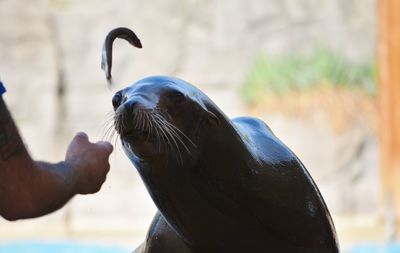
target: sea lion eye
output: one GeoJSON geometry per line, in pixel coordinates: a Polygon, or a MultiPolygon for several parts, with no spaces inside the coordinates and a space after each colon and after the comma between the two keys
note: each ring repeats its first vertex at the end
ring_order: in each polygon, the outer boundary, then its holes
{"type": "Polygon", "coordinates": [[[184,94],[180,93],[182,92],[176,91],[174,91],[169,94],[169,98],[176,104],[182,104],[184,102],[185,98],[184,94]]]}
{"type": "Polygon", "coordinates": [[[120,105],[122,98],[121,94],[119,93],[121,92],[117,92],[113,97],[112,100],[112,104],[114,108],[114,109],[118,108],[119,104],[120,105]]]}

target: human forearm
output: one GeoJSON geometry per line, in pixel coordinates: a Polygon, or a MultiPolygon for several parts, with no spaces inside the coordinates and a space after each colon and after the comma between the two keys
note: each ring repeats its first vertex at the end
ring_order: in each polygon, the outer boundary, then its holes
{"type": "Polygon", "coordinates": [[[29,170],[25,167],[20,170],[25,170],[21,174],[13,173],[8,173],[8,178],[15,182],[12,184],[3,184],[1,202],[0,204],[2,212],[1,213],[4,218],[11,220],[38,217],[53,212],[61,207],[72,197],[76,194],[78,176],[74,174],[74,170],[69,167],[64,161],[56,164],[52,164],[44,162],[33,162],[32,166],[29,170]]]}
{"type": "Polygon", "coordinates": [[[35,167],[35,164],[30,157],[23,143],[12,118],[2,98],[0,96],[0,215],[13,220],[12,213],[16,206],[20,204],[24,204],[26,205],[32,202],[25,198],[20,198],[20,196],[29,196],[31,192],[29,188],[20,189],[20,185],[30,184],[29,183],[28,179],[33,177],[30,175],[31,169],[35,167]]]}
{"type": "Polygon", "coordinates": [[[0,214],[7,219],[13,220],[23,218],[37,217],[56,210],[69,200],[75,193],[77,177],[75,174],[76,170],[69,169],[65,162],[54,164],[43,162],[36,162],[32,160],[23,143],[16,126],[2,98],[0,96],[0,214]]]}

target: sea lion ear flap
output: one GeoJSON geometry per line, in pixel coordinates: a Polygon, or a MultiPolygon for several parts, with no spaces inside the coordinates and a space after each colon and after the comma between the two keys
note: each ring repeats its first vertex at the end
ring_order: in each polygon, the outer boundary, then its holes
{"type": "Polygon", "coordinates": [[[220,124],[220,120],[219,119],[209,108],[210,107],[212,108],[212,106],[209,106],[207,103],[203,103],[202,101],[198,103],[203,111],[205,120],[208,124],[212,125],[217,126],[220,124]]]}
{"type": "Polygon", "coordinates": [[[217,126],[221,123],[220,122],[218,118],[215,114],[210,111],[206,111],[206,121],[211,124],[217,126]]]}

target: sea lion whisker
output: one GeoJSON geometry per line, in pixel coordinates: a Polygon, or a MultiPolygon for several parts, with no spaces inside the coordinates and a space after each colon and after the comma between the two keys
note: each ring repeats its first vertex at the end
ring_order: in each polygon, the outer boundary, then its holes
{"type": "Polygon", "coordinates": [[[114,120],[114,119],[115,118],[112,117],[108,118],[102,123],[102,127],[108,127],[108,126],[113,124],[114,120]]]}
{"type": "MultiPolygon", "coordinates": [[[[185,147],[188,151],[189,151],[189,150],[185,143],[180,135],[180,134],[184,134],[182,132],[178,133],[180,132],[176,131],[177,128],[172,125],[171,123],[167,122],[165,124],[176,137],[185,147]]],[[[192,145],[193,144],[190,139],[188,140],[190,141],[192,145]]]]}
{"type": "Polygon", "coordinates": [[[109,115],[108,119],[107,119],[103,122],[102,126],[104,133],[102,138],[105,139],[107,138],[110,131],[114,126],[114,117],[110,117],[109,115]]]}
{"type": "Polygon", "coordinates": [[[192,145],[196,148],[197,148],[197,145],[184,133],[178,128],[174,125],[168,122],[168,125],[176,131],[181,135],[187,139],[190,143],[192,145]]]}
{"type": "Polygon", "coordinates": [[[110,142],[114,142],[114,148],[115,147],[117,147],[117,140],[116,136],[118,135],[117,131],[115,129],[115,124],[118,124],[118,121],[114,121],[116,120],[112,121],[111,121],[108,123],[109,125],[106,129],[102,139],[110,142]],[[114,141],[113,140],[114,138],[114,141]]]}
{"type": "Polygon", "coordinates": [[[117,118],[114,123],[114,129],[113,130],[117,131],[117,133],[120,128],[120,124],[121,124],[119,120],[117,118]]]}
{"type": "Polygon", "coordinates": [[[120,130],[123,131],[121,130],[126,130],[127,128],[127,126],[126,123],[127,125],[126,121],[127,123],[126,117],[128,116],[124,115],[123,114],[124,119],[120,121],[121,125],[120,123],[120,130]]]}
{"type": "Polygon", "coordinates": [[[135,119],[136,123],[135,125],[135,129],[142,130],[144,130],[144,119],[143,115],[144,113],[142,109],[139,109],[135,114],[136,118],[135,119]]]}
{"type": "Polygon", "coordinates": [[[109,119],[108,119],[104,122],[102,126],[105,128],[110,126],[111,125],[112,126],[114,122],[114,120],[115,119],[111,118],[109,119]]]}
{"type": "Polygon", "coordinates": [[[158,123],[159,129],[161,132],[165,137],[167,141],[170,145],[167,145],[166,148],[170,148],[176,155],[177,161],[178,159],[178,164],[183,164],[183,161],[181,153],[178,145],[176,141],[171,135],[165,127],[164,120],[160,115],[156,115],[156,122],[158,123]],[[171,140],[172,138],[172,142],[171,140]]]}
{"type": "Polygon", "coordinates": [[[182,156],[181,151],[178,144],[175,139],[177,139],[173,136],[175,135],[172,135],[171,131],[166,124],[164,124],[162,125],[165,131],[170,137],[174,143],[175,146],[177,150],[176,151],[179,155],[180,160],[182,165],[183,165],[183,160],[182,156]]]}
{"type": "Polygon", "coordinates": [[[121,109],[117,108],[119,109],[115,111],[114,119],[115,125],[115,129],[119,132],[121,131],[123,126],[123,122],[125,119],[125,117],[121,110],[121,109]]]}
{"type": "Polygon", "coordinates": [[[113,118],[115,114],[115,113],[112,109],[112,111],[107,112],[105,117],[106,117],[107,120],[112,119],[113,119],[113,118]]]}
{"type": "Polygon", "coordinates": [[[105,122],[104,126],[111,125],[113,125],[115,121],[115,116],[111,117],[109,117],[105,122]]]}
{"type": "Polygon", "coordinates": [[[113,119],[114,115],[114,111],[111,111],[107,113],[106,112],[105,119],[104,123],[109,123],[109,121],[113,119]]]}
{"type": "MultiPolygon", "coordinates": [[[[162,133],[160,135],[164,146],[166,149],[171,148],[169,144],[168,146],[169,139],[168,141],[168,138],[165,133],[162,127],[162,125],[160,125],[160,122],[156,120],[155,122],[157,123],[158,127],[158,129],[161,131],[158,133],[162,133]]],[[[168,158],[168,152],[165,152],[166,157],[168,158]]],[[[168,159],[166,159],[166,160],[168,164],[168,159]]]]}
{"type": "Polygon", "coordinates": [[[165,132],[168,133],[168,134],[174,143],[176,149],[174,149],[177,155],[177,160],[178,158],[178,154],[179,156],[180,165],[183,165],[183,161],[182,154],[180,147],[177,142],[176,139],[178,139],[180,143],[182,143],[188,151],[191,156],[191,154],[189,150],[188,150],[186,146],[181,139],[169,126],[170,123],[163,117],[161,115],[157,115],[162,126],[165,132]]]}
{"type": "Polygon", "coordinates": [[[143,111],[139,110],[135,113],[136,119],[135,117],[135,122],[136,124],[135,129],[142,129],[141,124],[142,126],[143,121],[142,120],[142,112],[143,111]]]}
{"type": "Polygon", "coordinates": [[[174,128],[171,127],[171,124],[167,123],[169,124],[165,124],[165,127],[168,128],[171,133],[184,147],[189,154],[190,155],[192,155],[192,153],[183,140],[179,135],[174,129],[174,128]]]}
{"type": "Polygon", "coordinates": [[[146,141],[148,141],[150,137],[151,134],[149,124],[149,117],[147,113],[145,115],[144,113],[145,123],[145,128],[147,131],[146,141]]]}
{"type": "MultiPolygon", "coordinates": [[[[153,124],[154,118],[151,111],[150,112],[146,114],[148,127],[148,136],[152,136],[157,140],[158,138],[157,132],[154,128],[154,122],[153,124]]],[[[155,142],[157,143],[159,142],[155,142]]]]}
{"type": "Polygon", "coordinates": [[[108,124],[104,124],[103,129],[103,134],[102,138],[105,139],[105,138],[108,134],[108,133],[112,127],[114,125],[110,125],[108,122],[108,124]]]}
{"type": "Polygon", "coordinates": [[[137,114],[138,119],[137,124],[138,129],[143,129],[143,114],[141,110],[139,110],[137,114]]]}
{"type": "MultiPolygon", "coordinates": [[[[109,129],[107,130],[108,132],[107,136],[108,135],[106,140],[109,141],[109,142],[114,144],[114,149],[115,149],[119,148],[119,150],[121,150],[118,144],[117,139],[118,141],[118,133],[115,129],[113,125],[111,125],[109,129]]],[[[116,154],[115,152],[114,155],[116,154]]]]}
{"type": "Polygon", "coordinates": [[[119,140],[118,135],[119,135],[115,130],[114,132],[115,136],[114,141],[114,145],[115,149],[119,149],[117,150],[122,151],[121,146],[121,142],[117,141],[119,140]]]}
{"type": "Polygon", "coordinates": [[[110,140],[110,136],[114,129],[114,127],[115,126],[112,125],[108,126],[103,135],[102,139],[106,140],[110,140]]]}
{"type": "Polygon", "coordinates": [[[158,127],[158,128],[163,136],[167,138],[166,139],[168,145],[170,142],[170,141],[167,136],[166,136],[165,131],[162,124],[162,121],[156,120],[158,127]]]}
{"type": "Polygon", "coordinates": [[[148,138],[149,138],[154,135],[153,128],[152,118],[151,113],[146,113],[146,128],[148,131],[148,136],[147,134],[148,138]]]}
{"type": "Polygon", "coordinates": [[[157,109],[156,113],[153,114],[156,119],[156,122],[158,122],[160,126],[161,124],[162,130],[164,130],[169,135],[172,140],[173,143],[176,148],[176,150],[174,147],[174,150],[178,157],[179,154],[179,160],[182,165],[183,165],[182,153],[180,148],[176,140],[177,138],[181,144],[182,143],[189,152],[191,154],[188,148],[187,147],[179,137],[173,130],[173,129],[169,127],[170,123],[162,116],[161,116],[159,111],[157,109]]]}
{"type": "Polygon", "coordinates": [[[152,114],[148,114],[147,116],[149,117],[148,124],[149,122],[149,134],[151,135],[155,134],[153,133],[154,131],[154,125],[152,121],[155,119],[153,118],[152,114]]]}
{"type": "MultiPolygon", "coordinates": [[[[152,121],[153,123],[154,131],[156,135],[157,140],[159,140],[161,138],[160,136],[160,132],[158,130],[159,127],[157,121],[156,122],[156,118],[153,114],[152,116],[152,121]]],[[[158,141],[157,142],[157,149],[160,153],[161,149],[161,143],[158,141]]]]}
{"type": "Polygon", "coordinates": [[[146,121],[145,117],[146,113],[143,111],[141,111],[141,125],[142,129],[147,130],[146,127],[146,121]]]}
{"type": "MultiPolygon", "coordinates": [[[[195,148],[197,148],[197,145],[184,133],[178,128],[174,125],[169,122],[167,122],[168,126],[174,130],[178,135],[179,133],[179,137],[180,136],[186,137],[184,138],[189,141],[191,145],[195,148]]],[[[183,144],[183,139],[182,142],[183,144]]]]}
{"type": "MultiPolygon", "coordinates": [[[[155,129],[160,131],[155,131],[160,134],[160,133],[162,134],[163,133],[162,128],[162,119],[157,113],[152,115],[153,116],[156,127],[157,128],[155,129]]],[[[166,145],[166,148],[168,148],[168,145],[166,145]]]]}
{"type": "Polygon", "coordinates": [[[115,118],[114,116],[114,118],[110,118],[106,124],[104,126],[104,130],[103,139],[107,140],[111,140],[112,136],[111,136],[114,129],[115,131],[115,129],[117,122],[115,118]]]}
{"type": "Polygon", "coordinates": [[[108,140],[109,140],[111,141],[114,137],[117,132],[115,129],[115,126],[113,125],[112,124],[109,128],[108,133],[108,137],[107,135],[108,140]]]}
{"type": "Polygon", "coordinates": [[[155,131],[157,139],[157,149],[160,153],[161,149],[161,145],[162,145],[164,141],[161,135],[161,131],[158,131],[159,127],[160,128],[156,119],[156,117],[153,122],[154,122],[155,126],[155,131]]]}
{"type": "Polygon", "coordinates": [[[152,120],[154,129],[154,131],[156,139],[156,148],[158,151],[159,153],[161,150],[161,144],[159,140],[161,138],[159,132],[157,131],[158,127],[156,120],[153,116],[154,115],[150,115],[152,116],[152,120]]]}
{"type": "Polygon", "coordinates": [[[134,128],[136,128],[137,122],[137,115],[136,113],[132,115],[133,116],[129,119],[126,118],[128,117],[127,114],[128,113],[124,114],[125,117],[122,123],[123,125],[123,127],[125,130],[129,128],[128,127],[126,124],[128,124],[128,122],[131,122],[134,126],[134,128]]]}

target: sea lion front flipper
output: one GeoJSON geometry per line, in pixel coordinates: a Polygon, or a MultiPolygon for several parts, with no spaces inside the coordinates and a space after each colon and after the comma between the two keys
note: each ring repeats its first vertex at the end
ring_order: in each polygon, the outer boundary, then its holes
{"type": "Polygon", "coordinates": [[[148,232],[147,237],[144,243],[137,248],[133,253],[193,253],[193,252],[168,224],[163,217],[160,212],[157,212],[153,220],[148,232]]]}

